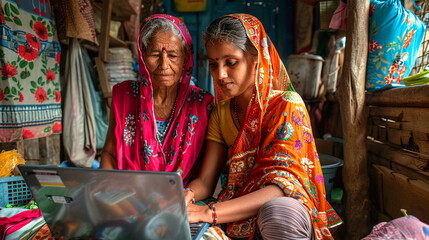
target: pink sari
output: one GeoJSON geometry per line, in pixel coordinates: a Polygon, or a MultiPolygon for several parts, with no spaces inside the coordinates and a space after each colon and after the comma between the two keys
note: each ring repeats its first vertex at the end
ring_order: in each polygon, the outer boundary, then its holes
{"type": "Polygon", "coordinates": [[[140,36],[138,41],[140,78],[140,82],[127,81],[114,86],[112,94],[112,106],[117,124],[115,129],[118,169],[160,171],[165,171],[169,172],[176,171],[181,173],[185,185],[189,180],[189,174],[197,159],[203,146],[209,114],[213,106],[213,97],[207,92],[189,84],[193,69],[193,43],[187,27],[178,19],[169,15],[157,14],[148,18],[146,22],[156,18],[162,18],[171,21],[179,30],[186,43],[189,60],[185,63],[183,72],[179,82],[179,90],[176,102],[176,110],[163,143],[158,142],[156,135],[158,131],[153,108],[153,92],[151,79],[143,59],[140,44],[140,36]]]}

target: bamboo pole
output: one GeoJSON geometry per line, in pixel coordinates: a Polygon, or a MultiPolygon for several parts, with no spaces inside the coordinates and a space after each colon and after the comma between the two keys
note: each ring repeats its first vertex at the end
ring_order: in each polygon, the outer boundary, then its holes
{"type": "Polygon", "coordinates": [[[346,239],[361,239],[369,233],[370,229],[370,222],[369,178],[367,166],[366,147],[366,128],[367,122],[365,100],[365,82],[366,64],[368,52],[368,30],[369,0],[364,1],[360,0],[349,0],[347,3],[347,24],[345,57],[341,81],[337,92],[340,105],[343,133],[345,158],[342,175],[345,192],[345,215],[346,239]]]}

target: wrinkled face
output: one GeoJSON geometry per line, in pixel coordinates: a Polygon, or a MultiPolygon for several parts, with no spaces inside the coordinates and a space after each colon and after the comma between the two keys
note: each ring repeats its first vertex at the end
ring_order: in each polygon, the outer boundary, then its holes
{"type": "Polygon", "coordinates": [[[233,97],[239,96],[247,91],[253,91],[256,67],[257,61],[248,53],[244,52],[239,48],[232,44],[222,41],[217,41],[213,42],[208,42],[206,45],[207,54],[209,63],[209,67],[214,83],[218,85],[226,96],[233,97]]]}
{"type": "Polygon", "coordinates": [[[143,59],[149,72],[153,85],[159,87],[170,87],[175,85],[179,80],[184,67],[186,57],[182,45],[182,40],[177,36],[170,32],[162,31],[155,34],[150,40],[150,42],[143,54],[143,59]]]}

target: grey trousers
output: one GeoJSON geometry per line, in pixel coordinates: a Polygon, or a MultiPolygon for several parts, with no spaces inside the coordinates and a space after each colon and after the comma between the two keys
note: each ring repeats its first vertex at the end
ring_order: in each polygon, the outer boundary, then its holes
{"type": "Polygon", "coordinates": [[[297,200],[289,197],[279,197],[269,201],[262,206],[258,212],[257,219],[257,232],[254,239],[273,240],[309,240],[314,238],[314,234],[311,217],[303,204],[297,200]]]}

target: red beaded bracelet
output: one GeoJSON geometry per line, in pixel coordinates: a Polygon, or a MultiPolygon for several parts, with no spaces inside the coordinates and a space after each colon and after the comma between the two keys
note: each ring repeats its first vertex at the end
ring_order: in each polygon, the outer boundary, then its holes
{"type": "Polygon", "coordinates": [[[208,207],[212,210],[212,221],[213,219],[212,225],[216,225],[217,220],[217,216],[215,207],[213,203],[208,203],[208,207]]]}

